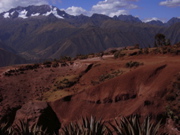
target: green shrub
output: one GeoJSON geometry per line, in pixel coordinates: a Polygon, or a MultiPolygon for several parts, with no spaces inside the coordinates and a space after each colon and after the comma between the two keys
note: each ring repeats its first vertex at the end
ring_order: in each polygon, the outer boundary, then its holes
{"type": "Polygon", "coordinates": [[[52,62],[51,61],[47,61],[43,63],[44,67],[48,68],[51,67],[52,62]]]}
{"type": "Polygon", "coordinates": [[[80,55],[82,54],[78,55],[77,54],[76,58],[81,60],[89,58],[88,57],[88,55],[80,55]]]}
{"type": "Polygon", "coordinates": [[[110,51],[110,54],[114,54],[119,50],[114,49],[110,51]]]}
{"type": "Polygon", "coordinates": [[[128,68],[137,67],[141,65],[142,65],[144,64],[139,62],[133,61],[135,62],[129,61],[131,62],[127,62],[125,66],[128,68]]]}
{"type": "Polygon", "coordinates": [[[142,48],[140,48],[138,54],[143,54],[143,52],[142,48]]]}
{"type": "Polygon", "coordinates": [[[60,62],[64,62],[71,61],[73,59],[71,57],[67,56],[62,56],[59,61],[60,62]]]}
{"type": "Polygon", "coordinates": [[[144,48],[144,54],[149,54],[149,48],[144,48]]]}
{"type": "Polygon", "coordinates": [[[108,74],[104,74],[100,76],[99,79],[100,83],[102,81],[104,81],[108,79],[114,78],[114,75],[108,74]]]}
{"type": "Polygon", "coordinates": [[[55,82],[54,87],[55,85],[56,89],[61,89],[68,88],[74,85],[78,82],[79,78],[79,76],[68,76],[66,77],[61,79],[55,82]]]}
{"type": "Polygon", "coordinates": [[[100,82],[111,79],[119,75],[123,74],[123,71],[121,70],[118,70],[114,71],[108,74],[104,74],[99,77],[99,80],[100,82]]]}
{"type": "Polygon", "coordinates": [[[129,56],[134,56],[139,54],[139,51],[134,52],[130,53],[129,52],[129,56]]]}
{"type": "Polygon", "coordinates": [[[122,52],[122,50],[118,51],[117,50],[114,54],[114,58],[117,58],[124,57],[126,54],[122,52]]]}
{"type": "Polygon", "coordinates": [[[52,68],[53,66],[54,68],[59,67],[59,63],[57,62],[53,62],[52,64],[52,68]]]}

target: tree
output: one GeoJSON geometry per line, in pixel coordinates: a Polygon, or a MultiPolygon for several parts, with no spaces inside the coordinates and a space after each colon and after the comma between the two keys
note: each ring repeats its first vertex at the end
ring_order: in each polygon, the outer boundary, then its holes
{"type": "Polygon", "coordinates": [[[165,43],[166,39],[165,41],[165,35],[164,35],[160,33],[159,33],[155,35],[155,41],[154,46],[157,47],[165,45],[166,41],[165,43]]]}
{"type": "Polygon", "coordinates": [[[166,39],[165,42],[166,47],[167,46],[172,44],[171,43],[170,39],[166,39]]]}
{"type": "Polygon", "coordinates": [[[140,47],[140,45],[139,44],[135,44],[134,47],[134,49],[139,49],[140,47]]]}

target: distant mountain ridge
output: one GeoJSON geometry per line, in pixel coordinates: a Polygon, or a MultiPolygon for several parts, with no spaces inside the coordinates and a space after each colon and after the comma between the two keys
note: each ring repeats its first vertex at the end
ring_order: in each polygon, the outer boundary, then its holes
{"type": "Polygon", "coordinates": [[[127,22],[133,22],[142,23],[142,21],[137,17],[135,17],[131,15],[118,15],[120,16],[115,16],[112,18],[119,20],[127,22]]]}
{"type": "MultiPolygon", "coordinates": [[[[78,19],[76,18],[83,19],[81,18],[85,19],[90,18],[87,16],[81,15],[77,16],[74,16],[66,13],[65,11],[61,10],[54,6],[46,5],[42,5],[38,6],[30,5],[32,6],[24,7],[18,6],[17,8],[13,8],[8,11],[4,12],[0,14],[1,18],[12,18],[10,19],[21,18],[26,19],[31,17],[44,16],[53,16],[59,19],[78,19]]],[[[119,20],[127,22],[132,22],[132,23],[136,22],[141,23],[143,22],[137,17],[135,17],[131,15],[122,15],[111,17],[105,16],[107,15],[101,15],[109,19],[119,20]]],[[[174,23],[180,22],[180,18],[176,17],[172,17],[167,23],[168,25],[172,25],[174,23]]],[[[156,20],[159,23],[155,23],[155,20],[153,20],[146,23],[152,24],[155,24],[160,25],[160,23],[166,24],[159,20],[156,20]]],[[[90,17],[93,18],[95,15],[99,15],[98,14],[94,14],[90,17]]]]}
{"type": "MultiPolygon", "coordinates": [[[[74,16],[68,14],[64,11],[60,10],[53,6],[45,5],[40,6],[36,6],[20,7],[14,8],[0,14],[0,39],[7,47],[12,49],[14,54],[24,58],[25,59],[33,61],[38,61],[41,59],[50,59],[59,58],[62,56],[70,56],[74,57],[78,54],[86,54],[99,52],[111,48],[129,46],[133,45],[138,44],[142,47],[146,47],[153,46],[154,42],[154,38],[155,34],[160,33],[165,34],[167,39],[171,39],[170,40],[172,44],[176,43],[180,41],[180,26],[180,18],[173,18],[169,20],[166,24],[162,24],[160,21],[144,23],[138,18],[131,15],[122,15],[113,17],[109,17],[105,15],[99,14],[94,14],[90,17],[83,15],[74,16]]],[[[4,49],[9,52],[8,50],[4,49]]]]}
{"type": "Polygon", "coordinates": [[[45,5],[41,5],[43,6],[36,6],[20,7],[20,6],[16,8],[11,9],[8,11],[1,14],[5,18],[21,18],[25,19],[30,17],[41,16],[48,16],[52,15],[60,19],[64,19],[68,14],[63,11],[62,11],[57,8],[53,6],[45,5]]]}

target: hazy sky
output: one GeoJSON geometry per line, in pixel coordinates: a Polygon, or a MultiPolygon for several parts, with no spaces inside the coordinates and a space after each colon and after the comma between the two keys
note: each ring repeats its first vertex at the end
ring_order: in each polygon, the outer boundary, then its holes
{"type": "Polygon", "coordinates": [[[0,0],[0,12],[6,11],[12,8],[19,6],[37,5],[48,4],[56,6],[61,9],[65,10],[68,13],[74,15],[84,14],[89,16],[93,14],[94,13],[104,14],[113,17],[111,16],[117,15],[117,16],[121,14],[130,14],[138,17],[142,20],[155,19],[157,18],[163,21],[166,21],[173,17],[180,17],[180,0],[0,0]]]}

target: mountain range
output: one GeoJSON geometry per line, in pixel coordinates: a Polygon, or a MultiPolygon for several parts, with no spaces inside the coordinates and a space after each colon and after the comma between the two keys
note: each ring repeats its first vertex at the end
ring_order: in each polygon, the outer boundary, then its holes
{"type": "Polygon", "coordinates": [[[73,57],[79,54],[86,54],[100,52],[113,47],[118,47],[131,46],[137,44],[144,48],[145,47],[153,46],[154,42],[154,36],[158,33],[163,33],[168,40],[169,38],[172,44],[176,43],[180,41],[180,26],[180,18],[173,17],[166,24],[158,20],[144,23],[139,18],[129,15],[123,15],[111,17],[104,15],[98,14],[94,14],[90,17],[83,15],[76,16],[70,15],[54,6],[44,5],[40,6],[36,6],[20,7],[14,8],[0,14],[0,38],[1,44],[0,49],[19,58],[13,62],[8,63],[9,60],[8,55],[3,56],[1,52],[1,59],[7,61],[5,65],[0,61],[0,66],[4,66],[12,64],[17,64],[21,63],[25,61],[28,62],[59,58],[62,56],[71,56],[73,57]]]}

